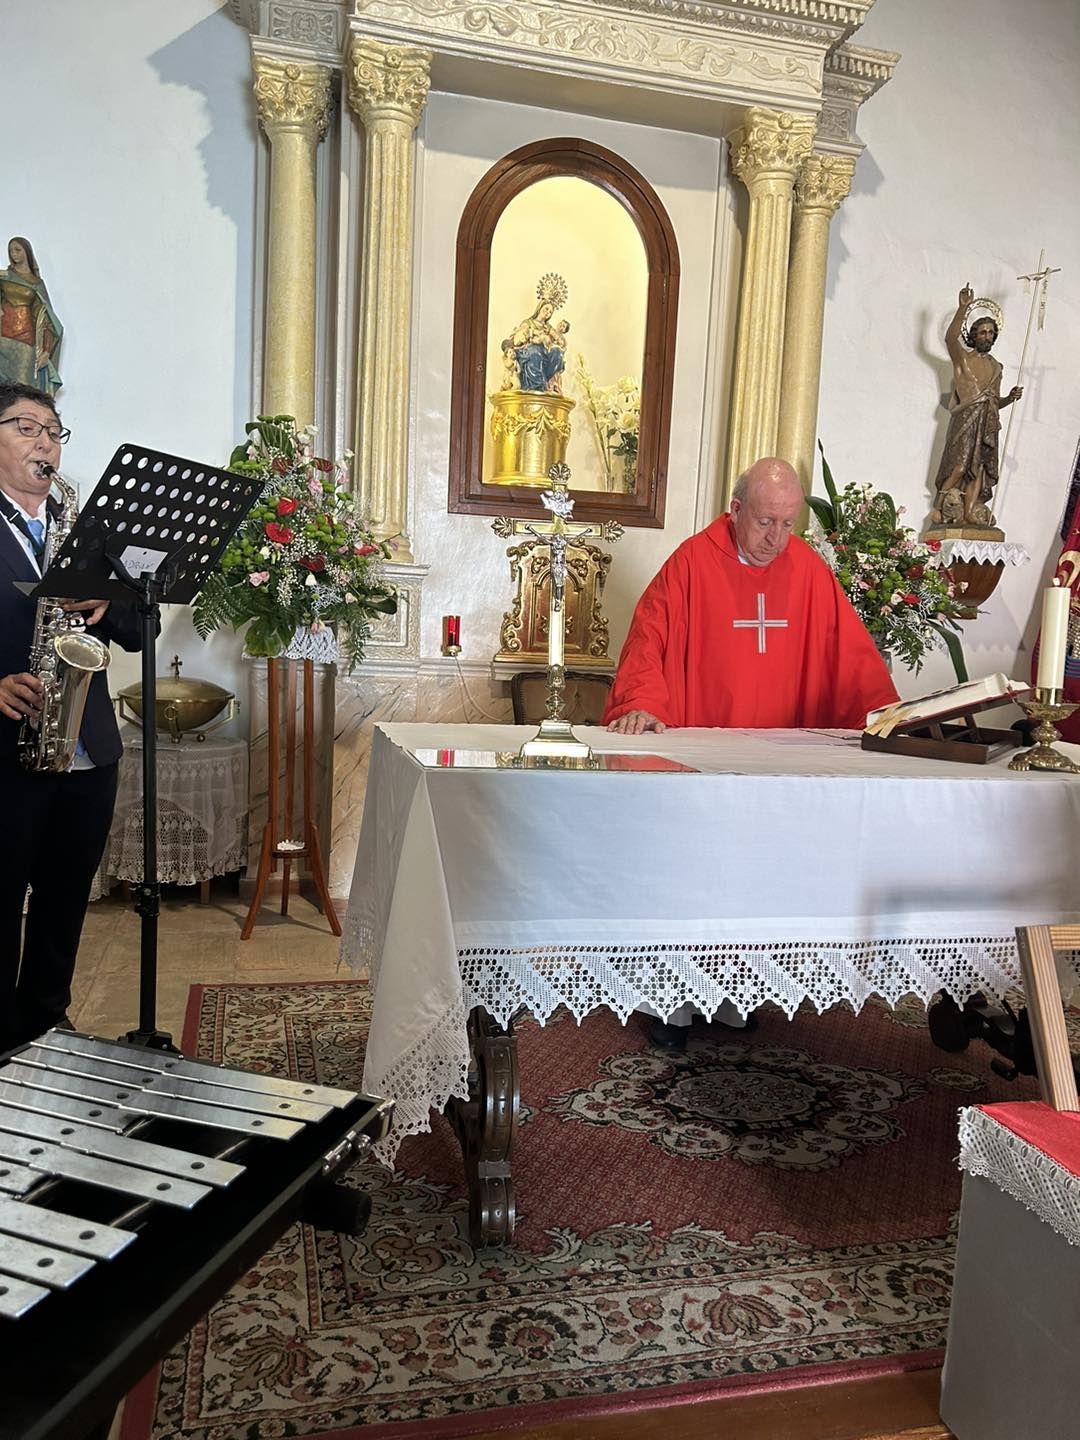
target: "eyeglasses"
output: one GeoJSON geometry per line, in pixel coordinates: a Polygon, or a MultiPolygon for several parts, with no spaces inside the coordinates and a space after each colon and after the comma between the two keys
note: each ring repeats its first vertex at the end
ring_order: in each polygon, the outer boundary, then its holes
{"type": "Polygon", "coordinates": [[[16,416],[4,420],[0,420],[0,424],[16,424],[19,432],[24,438],[37,439],[44,431],[54,443],[64,444],[70,439],[71,433],[70,429],[54,425],[48,425],[26,416],[16,416]]]}

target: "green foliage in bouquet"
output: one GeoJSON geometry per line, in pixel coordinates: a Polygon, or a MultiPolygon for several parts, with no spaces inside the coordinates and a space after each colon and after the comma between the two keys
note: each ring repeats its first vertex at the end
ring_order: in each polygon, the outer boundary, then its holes
{"type": "Polygon", "coordinates": [[[396,613],[396,593],[379,576],[380,563],[391,557],[391,543],[378,540],[358,518],[345,464],[317,457],[311,450],[311,431],[299,432],[292,416],[260,416],[246,425],[247,441],[233,450],[228,469],[263,480],[261,495],[223,553],[218,570],[212,574],[194,604],[194,625],[204,639],[223,625],[248,626],[244,648],[252,656],[276,656],[285,649],[300,626],[316,632],[328,626],[336,627],[339,650],[349,670],[361,660],[373,615],[396,613]]]}
{"type": "Polygon", "coordinates": [[[957,612],[963,609],[951,573],[937,564],[940,540],[921,541],[914,530],[900,522],[900,511],[888,494],[851,482],[839,493],[822,450],[823,478],[828,499],[810,495],[806,500],[817,522],[808,529],[806,541],[825,559],[881,652],[896,657],[917,673],[928,651],[942,645],[949,652],[958,682],[968,678],[959,637],[960,623],[957,612]]]}

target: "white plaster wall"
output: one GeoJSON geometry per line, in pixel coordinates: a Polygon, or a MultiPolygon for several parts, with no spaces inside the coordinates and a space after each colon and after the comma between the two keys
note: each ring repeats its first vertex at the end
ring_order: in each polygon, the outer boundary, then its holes
{"type": "MultiPolygon", "coordinates": [[[[462,211],[474,187],[493,163],[517,147],[547,137],[576,136],[592,140],[626,157],[656,189],[671,218],[679,245],[681,276],[666,523],[664,530],[630,529],[618,543],[604,604],[612,624],[612,651],[617,653],[639,594],[671,550],[694,529],[698,490],[711,488],[717,463],[710,440],[711,409],[706,394],[711,308],[723,258],[721,241],[729,228],[721,143],[716,139],[524,106],[509,105],[433,92],[424,113],[418,162],[417,269],[414,335],[413,509],[410,518],[414,555],[432,568],[424,589],[421,647],[425,657],[439,654],[442,614],[461,614],[463,655],[467,662],[486,661],[499,649],[498,628],[512,597],[505,543],[491,532],[489,519],[446,513],[456,234],[462,211]]],[[[522,280],[528,293],[537,278],[530,271],[522,280]]]]}
{"type": "MultiPolygon", "coordinates": [[[[907,521],[922,530],[947,422],[940,400],[951,374],[942,338],[964,281],[1003,304],[1007,326],[994,350],[1005,367],[1003,390],[1015,383],[1031,301],[1015,277],[1036,268],[1041,247],[1062,272],[1051,280],[1045,330],[1032,330],[1024,383],[1004,467],[998,516],[1008,538],[1029,548],[1033,563],[1007,573],[980,617],[964,628],[971,675],[1003,670],[1027,676],[1042,586],[1057,559],[1058,524],[1080,427],[1076,355],[1080,334],[1080,195],[1075,184],[1080,148],[1080,6],[1069,0],[879,0],[856,42],[902,52],[893,80],[863,108],[859,131],[866,144],[850,196],[834,219],[824,347],[819,431],[837,483],[858,479],[890,490],[908,509],[907,521]]],[[[919,676],[897,676],[904,694],[918,693],[953,678],[948,659],[936,655],[919,676]]]]}
{"type": "MultiPolygon", "coordinates": [[[[30,238],[65,332],[58,403],[73,433],[62,467],[86,497],[119,443],[130,440],[211,462],[223,462],[250,412],[255,144],[247,34],[229,18],[221,0],[92,0],[37,0],[4,8],[4,108],[9,123],[0,211],[0,239],[18,233],[30,238]]],[[[187,673],[213,679],[247,697],[234,636],[222,633],[204,645],[192,631],[187,610],[172,606],[164,618],[159,669],[179,650],[187,673]]],[[[114,651],[113,689],[138,677],[138,662],[114,651]]]]}

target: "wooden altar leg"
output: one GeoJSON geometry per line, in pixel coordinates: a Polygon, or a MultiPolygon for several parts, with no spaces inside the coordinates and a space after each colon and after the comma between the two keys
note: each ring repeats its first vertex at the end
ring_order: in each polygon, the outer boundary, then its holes
{"type": "Polygon", "coordinates": [[[512,1021],[504,1030],[485,1009],[478,1007],[471,1012],[468,1025],[471,1055],[468,1101],[450,1100],[447,1110],[461,1145],[469,1197],[469,1237],[476,1247],[504,1245],[512,1240],[516,1217],[511,1166],[520,1099],[517,1047],[512,1021]]]}
{"type": "Polygon", "coordinates": [[[321,854],[321,847],[317,829],[312,817],[312,798],[314,794],[314,768],[313,761],[314,739],[314,666],[312,661],[305,659],[303,677],[304,747],[303,790],[303,832],[311,876],[323,911],[335,936],[340,936],[342,932],[335,908],[328,891],[321,854]]]}
{"type": "Polygon", "coordinates": [[[272,866],[279,807],[278,765],[279,755],[279,704],[277,659],[270,658],[267,663],[268,753],[268,820],[264,827],[255,890],[241,934],[243,941],[250,938],[261,904],[272,866]]]}

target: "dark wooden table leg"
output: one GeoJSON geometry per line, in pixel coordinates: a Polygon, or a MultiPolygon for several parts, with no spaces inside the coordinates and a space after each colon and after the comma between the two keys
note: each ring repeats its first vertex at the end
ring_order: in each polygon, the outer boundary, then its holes
{"type": "Polygon", "coordinates": [[[447,1110],[461,1144],[469,1196],[470,1240],[478,1247],[503,1245],[512,1241],[516,1217],[511,1166],[520,1100],[517,1048],[512,1021],[504,1030],[486,1010],[478,1007],[471,1012],[469,1020],[471,1059],[468,1101],[452,1100],[447,1110]]]}

